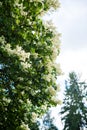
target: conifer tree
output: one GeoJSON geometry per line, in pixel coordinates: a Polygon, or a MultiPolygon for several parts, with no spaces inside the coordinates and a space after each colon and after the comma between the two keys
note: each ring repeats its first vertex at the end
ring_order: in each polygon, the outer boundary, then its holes
{"type": "Polygon", "coordinates": [[[51,116],[51,110],[50,110],[43,116],[41,125],[40,126],[40,130],[58,130],[57,126],[55,124],[55,118],[51,116]]]}
{"type": "Polygon", "coordinates": [[[64,129],[62,130],[80,130],[80,128],[85,127],[87,127],[87,106],[85,105],[86,99],[87,87],[85,82],[80,82],[80,80],[76,74],[75,72],[71,72],[69,75],[69,79],[70,80],[66,81],[65,88],[66,86],[65,93],[65,97],[63,102],[63,106],[61,111],[62,117],[62,121],[64,121],[64,129]]]}

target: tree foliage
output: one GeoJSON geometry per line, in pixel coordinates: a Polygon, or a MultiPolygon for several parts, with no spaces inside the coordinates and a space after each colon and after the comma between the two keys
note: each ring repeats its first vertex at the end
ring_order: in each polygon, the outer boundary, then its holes
{"type": "Polygon", "coordinates": [[[58,130],[58,129],[54,123],[55,119],[54,117],[51,117],[51,110],[50,110],[43,116],[42,123],[40,126],[40,130],[58,130]]]}
{"type": "Polygon", "coordinates": [[[38,117],[49,107],[53,105],[55,105],[59,102],[56,98],[56,92],[57,88],[56,79],[57,77],[61,72],[59,65],[55,63],[55,60],[60,50],[59,43],[60,45],[59,35],[54,28],[52,24],[48,23],[46,23],[43,21],[41,16],[51,9],[56,9],[60,6],[57,0],[4,0],[0,0],[0,130],[30,130],[28,129],[34,130],[36,129],[36,125],[34,129],[34,127],[37,116],[38,117]]]}
{"type": "Polygon", "coordinates": [[[62,108],[61,112],[62,116],[62,120],[64,121],[64,130],[80,130],[80,127],[86,127],[87,125],[87,106],[85,105],[87,93],[87,88],[85,87],[87,87],[85,82],[80,82],[80,80],[76,74],[75,72],[71,72],[69,75],[69,80],[65,82],[67,83],[65,85],[66,89],[65,92],[64,105],[62,108]]]}

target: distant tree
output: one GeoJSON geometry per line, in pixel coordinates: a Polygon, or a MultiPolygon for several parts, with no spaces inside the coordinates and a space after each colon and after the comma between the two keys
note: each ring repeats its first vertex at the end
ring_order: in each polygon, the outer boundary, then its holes
{"type": "Polygon", "coordinates": [[[42,120],[42,124],[40,130],[58,130],[58,129],[54,123],[55,118],[53,117],[51,117],[51,111],[48,111],[45,115],[42,120]]]}
{"type": "Polygon", "coordinates": [[[87,87],[85,82],[80,82],[80,80],[76,74],[75,72],[71,72],[69,75],[69,79],[70,80],[66,81],[65,86],[66,87],[65,90],[65,97],[63,102],[63,106],[61,111],[62,117],[62,121],[64,121],[64,129],[62,130],[80,130],[80,127],[86,127],[87,125],[87,106],[85,105],[85,101],[87,100],[85,100],[87,97],[86,98],[87,94],[86,96],[87,91],[87,87]]]}
{"type": "Polygon", "coordinates": [[[0,0],[0,130],[29,130],[29,128],[32,130],[37,130],[35,122],[37,118],[38,117],[44,113],[50,106],[54,106],[59,102],[56,98],[56,92],[57,88],[56,79],[57,77],[61,72],[58,65],[55,62],[56,57],[59,55],[60,50],[59,43],[60,45],[59,35],[54,26],[50,22],[48,23],[43,21],[42,19],[42,15],[44,15],[47,11],[59,8],[59,4],[58,0],[4,0],[0,0]]]}

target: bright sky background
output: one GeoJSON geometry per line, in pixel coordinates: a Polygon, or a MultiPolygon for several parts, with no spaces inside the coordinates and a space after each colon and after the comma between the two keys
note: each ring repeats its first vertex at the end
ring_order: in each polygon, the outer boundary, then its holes
{"type": "Polygon", "coordinates": [[[58,59],[61,65],[61,67],[64,73],[66,74],[74,70],[77,72],[82,73],[83,78],[86,79],[87,79],[87,0],[60,0],[61,6],[61,7],[58,11],[53,17],[54,23],[55,23],[57,27],[59,32],[62,34],[61,41],[61,50],[59,59],[58,59]]]}
{"type": "MultiPolygon", "coordinates": [[[[87,79],[87,0],[60,0],[61,6],[61,7],[52,17],[52,18],[54,22],[57,27],[58,31],[62,34],[61,41],[61,50],[60,55],[57,59],[61,66],[62,71],[65,73],[63,77],[62,75],[60,79],[61,81],[61,82],[66,78],[69,72],[74,71],[78,73],[82,74],[82,78],[83,80],[87,79]]],[[[62,124],[60,122],[60,118],[58,122],[59,130],[62,130],[62,124]]],[[[52,114],[56,115],[56,109],[55,112],[52,114]]],[[[60,97],[62,97],[62,94],[60,94],[60,97]]],[[[62,92],[63,90],[65,88],[62,88],[62,92]]]]}

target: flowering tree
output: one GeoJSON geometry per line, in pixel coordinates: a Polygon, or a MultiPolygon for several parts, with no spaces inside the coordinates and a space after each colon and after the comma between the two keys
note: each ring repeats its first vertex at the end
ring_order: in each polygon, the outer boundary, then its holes
{"type": "Polygon", "coordinates": [[[60,102],[59,101],[56,97],[57,97],[57,92],[58,88],[56,83],[56,79],[57,77],[61,72],[60,68],[58,64],[56,64],[55,60],[60,50],[59,43],[60,45],[59,36],[59,35],[51,23],[47,23],[43,21],[41,17],[50,9],[52,9],[51,10],[59,8],[59,4],[57,0],[5,0],[1,0],[0,3],[0,130],[35,130],[36,128],[34,125],[37,118],[44,113],[47,109],[48,108],[53,105],[55,105],[60,102]]]}

